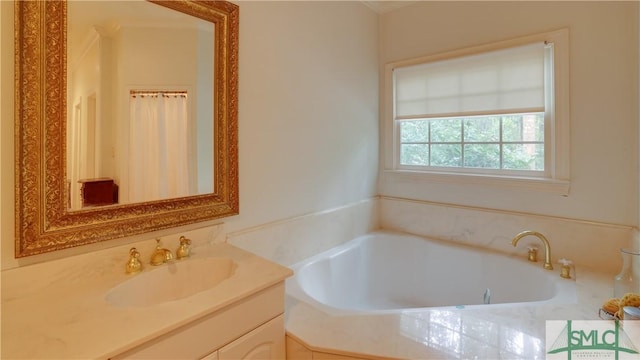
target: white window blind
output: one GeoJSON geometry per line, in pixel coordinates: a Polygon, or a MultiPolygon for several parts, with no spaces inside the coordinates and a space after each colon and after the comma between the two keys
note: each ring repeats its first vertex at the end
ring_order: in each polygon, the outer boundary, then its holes
{"type": "Polygon", "coordinates": [[[425,118],[446,117],[485,114],[500,114],[534,112],[541,112],[545,110],[544,76],[545,43],[541,42],[532,44],[493,51],[480,54],[404,67],[394,68],[395,120],[425,118]]]}

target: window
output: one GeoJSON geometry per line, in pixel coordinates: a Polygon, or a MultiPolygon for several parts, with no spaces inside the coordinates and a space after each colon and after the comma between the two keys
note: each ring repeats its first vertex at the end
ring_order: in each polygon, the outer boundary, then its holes
{"type": "Polygon", "coordinates": [[[544,171],[544,112],[497,115],[439,118],[404,121],[399,123],[400,133],[400,166],[408,168],[423,167],[445,167],[502,170],[506,173],[510,171],[529,172],[533,174],[544,171]]]}
{"type": "Polygon", "coordinates": [[[424,177],[445,176],[448,180],[481,176],[485,183],[497,179],[501,185],[510,180],[520,185],[540,187],[540,183],[546,183],[547,190],[568,194],[568,86],[567,82],[568,34],[566,30],[553,32],[387,65],[387,120],[385,126],[385,170],[397,173],[404,172],[424,177]]]}

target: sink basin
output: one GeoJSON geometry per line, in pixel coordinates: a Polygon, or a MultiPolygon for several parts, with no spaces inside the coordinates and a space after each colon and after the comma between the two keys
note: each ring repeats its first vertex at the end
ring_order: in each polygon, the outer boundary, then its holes
{"type": "Polygon", "coordinates": [[[213,258],[189,259],[179,260],[155,267],[151,270],[135,276],[111,289],[106,295],[106,299],[111,305],[119,307],[136,307],[157,305],[165,302],[183,299],[212,288],[224,280],[229,278],[235,273],[236,263],[230,258],[213,258]]]}

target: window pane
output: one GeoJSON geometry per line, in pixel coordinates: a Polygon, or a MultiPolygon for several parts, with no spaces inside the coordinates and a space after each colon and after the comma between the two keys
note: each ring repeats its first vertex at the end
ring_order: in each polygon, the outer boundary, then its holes
{"type": "Polygon", "coordinates": [[[541,113],[537,113],[533,114],[502,116],[503,122],[503,141],[508,142],[517,141],[515,142],[526,141],[544,141],[544,115],[541,113]]]}
{"type": "Polygon", "coordinates": [[[404,121],[400,122],[400,126],[401,140],[402,143],[411,142],[428,142],[429,138],[429,125],[428,121],[422,120],[415,121],[404,121]]]}
{"type": "Polygon", "coordinates": [[[431,142],[461,142],[462,124],[461,119],[436,119],[431,121],[431,142]]]}
{"type": "Polygon", "coordinates": [[[401,146],[400,163],[403,165],[416,165],[429,166],[429,145],[425,144],[403,144],[401,146]]]}
{"type": "Polygon", "coordinates": [[[462,167],[461,145],[459,144],[436,144],[431,146],[431,166],[462,167]]]}
{"type": "Polygon", "coordinates": [[[544,171],[544,113],[533,113],[531,114],[497,115],[474,116],[463,118],[448,118],[405,120],[399,122],[401,143],[400,148],[400,165],[414,166],[459,167],[483,169],[544,171]]]}
{"type": "Polygon", "coordinates": [[[505,144],[503,147],[503,168],[515,170],[536,170],[540,171],[544,170],[544,144],[505,144]]]}
{"type": "Polygon", "coordinates": [[[464,166],[467,167],[500,169],[500,148],[499,144],[469,144],[464,146],[464,166]]]}
{"type": "Polygon", "coordinates": [[[498,116],[488,116],[486,117],[478,117],[468,118],[464,120],[464,138],[466,142],[498,142],[500,139],[500,121],[498,116]]]}

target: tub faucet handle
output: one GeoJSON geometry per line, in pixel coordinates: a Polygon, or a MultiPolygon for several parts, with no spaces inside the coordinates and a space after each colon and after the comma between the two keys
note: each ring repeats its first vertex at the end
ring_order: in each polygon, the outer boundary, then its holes
{"type": "Polygon", "coordinates": [[[529,246],[528,248],[527,246],[528,252],[528,260],[532,262],[536,262],[538,261],[537,256],[538,252],[538,248],[534,246],[529,246]]]}
{"type": "Polygon", "coordinates": [[[574,263],[572,261],[564,258],[562,258],[557,261],[561,264],[561,271],[560,276],[563,278],[567,279],[571,279],[571,275],[570,273],[571,269],[571,265],[574,263]]]}

